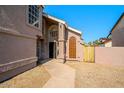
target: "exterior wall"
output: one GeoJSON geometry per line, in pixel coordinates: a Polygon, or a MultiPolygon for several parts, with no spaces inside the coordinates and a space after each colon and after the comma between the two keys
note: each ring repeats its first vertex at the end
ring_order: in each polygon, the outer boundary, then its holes
{"type": "Polygon", "coordinates": [[[105,43],[105,47],[112,47],[112,41],[107,42],[105,43]]]}
{"type": "MultiPolygon", "coordinates": [[[[42,36],[42,31],[41,29],[37,29],[28,25],[26,22],[27,18],[26,14],[27,6],[17,6],[13,5],[15,6],[0,6],[0,42],[0,77],[0,81],[2,81],[27,70],[35,66],[36,66],[37,57],[36,56],[36,43],[37,35],[42,36]]],[[[41,22],[41,27],[42,25],[42,21],[41,22]]],[[[42,16],[41,19],[42,20],[42,16]]],[[[41,10],[42,12],[42,9],[41,10]]]]}
{"type": "Polygon", "coordinates": [[[124,66],[124,48],[122,47],[113,47],[109,48],[103,47],[96,47],[95,50],[95,63],[104,64],[113,65],[124,66]]]}
{"type": "Polygon", "coordinates": [[[49,37],[48,39],[48,33],[49,25],[45,18],[43,18],[43,34],[44,42],[43,46],[44,44],[44,48],[43,51],[44,49],[43,55],[44,60],[45,59],[49,58],[49,39],[48,41],[49,37]]]}
{"type": "Polygon", "coordinates": [[[58,31],[59,31],[58,39],[59,47],[58,45],[59,49],[58,47],[59,51],[57,58],[62,59],[64,59],[65,55],[64,57],[64,49],[65,47],[64,46],[65,42],[64,44],[65,40],[65,28],[64,24],[60,23],[59,22],[59,26],[58,29],[59,27],[58,31]]]}
{"type": "Polygon", "coordinates": [[[81,35],[73,32],[69,30],[68,31],[68,37],[66,47],[68,48],[66,49],[67,53],[66,54],[67,60],[74,60],[83,61],[83,44],[82,46],[81,42],[82,44],[81,35]],[[76,39],[76,58],[72,59],[74,58],[69,58],[69,38],[72,37],[73,35],[76,39]]]}
{"type": "Polygon", "coordinates": [[[124,16],[123,16],[119,23],[117,25],[112,32],[112,46],[115,47],[123,47],[124,45],[124,16]]]}
{"type": "Polygon", "coordinates": [[[79,47],[78,51],[79,61],[83,61],[84,57],[84,53],[83,55],[84,52],[82,42],[83,44],[83,40],[80,39],[80,43],[77,44],[79,44],[78,49],[79,47]]]}

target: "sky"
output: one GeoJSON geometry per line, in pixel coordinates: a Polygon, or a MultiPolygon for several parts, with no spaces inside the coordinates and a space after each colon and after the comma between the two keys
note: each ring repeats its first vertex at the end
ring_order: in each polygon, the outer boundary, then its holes
{"type": "Polygon", "coordinates": [[[91,42],[97,40],[102,37],[107,37],[107,36],[112,28],[124,11],[124,6],[117,6],[111,5],[105,6],[98,5],[100,6],[94,5],[76,5],[46,5],[44,9],[44,12],[52,16],[56,17],[65,21],[70,26],[82,32],[82,37],[86,43],[91,42]]]}

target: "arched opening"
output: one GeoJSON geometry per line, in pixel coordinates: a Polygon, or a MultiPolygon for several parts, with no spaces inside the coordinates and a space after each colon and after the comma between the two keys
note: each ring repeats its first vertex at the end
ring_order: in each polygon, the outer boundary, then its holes
{"type": "Polygon", "coordinates": [[[58,29],[57,25],[53,25],[51,26],[50,26],[48,30],[49,34],[49,41],[52,42],[56,40],[57,42],[58,36],[58,29]]]}
{"type": "Polygon", "coordinates": [[[57,48],[58,34],[58,26],[57,25],[53,25],[49,27],[48,31],[49,35],[48,34],[49,38],[48,36],[49,42],[49,58],[56,58],[57,54],[57,48]]]}
{"type": "Polygon", "coordinates": [[[72,36],[72,37],[69,38],[69,58],[76,58],[76,38],[72,36]]]}

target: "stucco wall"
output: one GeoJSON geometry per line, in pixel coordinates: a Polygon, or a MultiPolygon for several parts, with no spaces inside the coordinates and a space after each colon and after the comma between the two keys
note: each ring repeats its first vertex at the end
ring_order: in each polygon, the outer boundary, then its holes
{"type": "Polygon", "coordinates": [[[104,64],[116,65],[120,66],[124,65],[124,47],[113,47],[109,48],[105,47],[95,47],[95,63],[104,64]]]}
{"type": "Polygon", "coordinates": [[[112,46],[115,47],[120,47],[124,46],[124,17],[122,17],[121,21],[120,21],[112,32],[112,46]]]}
{"type": "Polygon", "coordinates": [[[81,45],[82,41],[81,39],[81,35],[78,34],[73,32],[73,31],[68,30],[68,37],[66,47],[67,45],[67,51],[66,49],[67,53],[66,56],[68,61],[69,60],[74,60],[83,61],[83,46],[81,45]],[[69,58],[69,38],[72,37],[73,35],[76,39],[76,58],[72,59],[74,58],[69,58]]]}
{"type": "Polygon", "coordinates": [[[4,64],[9,62],[13,62],[14,61],[23,59],[32,57],[36,57],[36,40],[34,39],[30,39],[22,37],[10,35],[0,33],[0,64],[4,64]]]}
{"type": "Polygon", "coordinates": [[[50,58],[49,57],[49,41],[48,43],[49,40],[48,35],[49,37],[48,33],[49,35],[48,31],[49,27],[49,21],[48,23],[44,17],[43,18],[43,30],[44,36],[43,34],[44,38],[44,47],[45,45],[44,50],[44,59],[50,58]]]}
{"type": "MultiPolygon", "coordinates": [[[[9,78],[14,75],[24,71],[23,69],[27,70],[28,69],[33,68],[31,67],[36,66],[37,57],[36,56],[36,43],[37,35],[42,36],[42,29],[37,29],[28,25],[26,22],[27,22],[27,13],[26,15],[27,6],[0,6],[0,74],[3,75],[2,77],[4,77],[6,77],[1,79],[1,77],[0,77],[0,81],[5,79],[9,78]],[[14,73],[15,72],[10,70],[14,69],[17,69],[20,68],[20,70],[14,73]],[[4,74],[5,72],[6,74],[8,70],[10,75],[7,78],[7,74],[4,76],[4,74]],[[25,65],[28,65],[27,67],[25,69],[25,65]],[[34,65],[30,65],[28,64],[32,64],[34,65]],[[22,71],[21,69],[22,66],[22,71]]],[[[42,26],[42,21],[41,22],[41,28],[42,26]]],[[[42,16],[41,19],[42,20],[42,16]]]]}
{"type": "Polygon", "coordinates": [[[58,29],[59,33],[58,38],[59,48],[58,46],[59,52],[57,58],[62,59],[64,59],[64,50],[65,46],[64,48],[65,35],[65,28],[64,24],[60,23],[59,23],[58,27],[59,25],[58,29]]]}
{"type": "MultiPolygon", "coordinates": [[[[38,35],[42,36],[42,32],[41,34],[42,28],[42,21],[41,22],[41,29],[37,29],[27,24],[27,6],[19,5],[21,6],[17,5],[19,6],[14,6],[10,5],[12,6],[0,6],[0,18],[1,22],[0,23],[0,27],[8,29],[8,31],[12,31],[16,33],[24,34],[36,37],[36,35],[38,35]]],[[[42,18],[41,16],[41,21],[42,19],[42,18]]]]}

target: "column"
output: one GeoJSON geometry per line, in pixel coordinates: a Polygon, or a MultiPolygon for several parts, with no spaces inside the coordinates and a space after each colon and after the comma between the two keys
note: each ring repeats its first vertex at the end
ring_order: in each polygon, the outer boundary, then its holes
{"type": "Polygon", "coordinates": [[[65,36],[65,28],[64,24],[60,23],[59,22],[58,30],[58,34],[59,32],[58,37],[58,41],[59,45],[58,46],[59,52],[57,58],[60,59],[64,60],[64,51],[65,45],[64,47],[65,38],[64,40],[65,36]]]}

